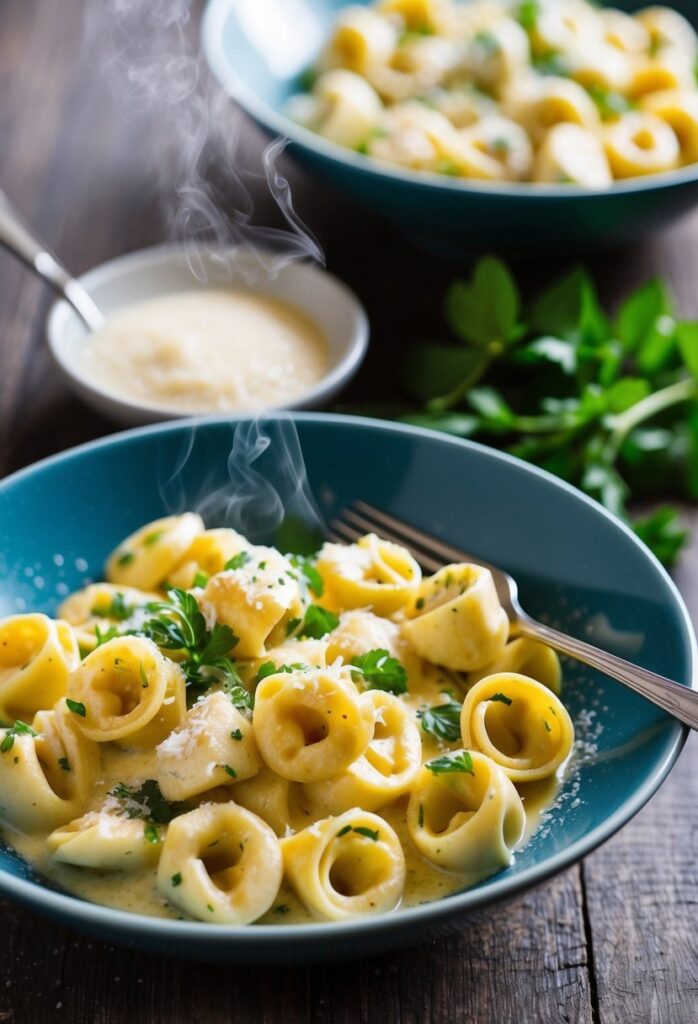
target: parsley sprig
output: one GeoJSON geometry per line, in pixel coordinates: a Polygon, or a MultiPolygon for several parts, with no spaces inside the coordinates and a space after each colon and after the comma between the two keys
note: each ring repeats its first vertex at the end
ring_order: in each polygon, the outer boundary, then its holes
{"type": "Polygon", "coordinates": [[[433,773],[437,774],[452,773],[457,772],[475,775],[471,754],[467,751],[459,751],[451,754],[447,754],[429,761],[425,763],[425,767],[433,773]]]}
{"type": "Polygon", "coordinates": [[[367,688],[382,690],[398,695],[407,692],[407,672],[399,660],[391,656],[386,649],[374,649],[352,659],[351,664],[352,668],[351,673],[355,681],[363,680],[367,688]]]}
{"type": "Polygon", "coordinates": [[[189,689],[200,691],[206,689],[216,682],[222,683],[224,689],[231,693],[240,686],[240,678],[231,656],[238,639],[228,625],[217,624],[210,630],[194,596],[179,588],[169,588],[166,601],[152,602],[146,606],[151,615],[140,628],[139,632],[150,639],[161,649],[186,652],[180,664],[189,689]]]}
{"type": "MultiPolygon", "coordinates": [[[[475,437],[545,468],[587,492],[620,517],[631,522],[629,504],[633,498],[672,495],[698,499],[698,322],[679,320],[671,294],[661,280],[653,279],[628,296],[612,319],[603,311],[591,276],[578,268],[524,304],[514,279],[505,264],[490,256],[477,262],[471,279],[455,281],[446,294],[446,317],[457,342],[421,343],[410,350],[401,374],[405,391],[421,404],[419,410],[382,409],[409,421],[464,437],[475,437]]],[[[674,562],[687,538],[673,506],[662,506],[645,518],[631,520],[637,533],[666,564],[674,562]]]]}

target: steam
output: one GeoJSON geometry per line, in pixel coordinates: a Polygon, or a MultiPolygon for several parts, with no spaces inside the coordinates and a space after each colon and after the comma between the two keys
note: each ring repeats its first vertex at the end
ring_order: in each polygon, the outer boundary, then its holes
{"type": "Polygon", "coordinates": [[[208,458],[218,464],[217,453],[208,451],[210,431],[205,422],[182,434],[181,447],[174,460],[168,455],[167,465],[158,466],[158,484],[165,508],[172,514],[191,509],[200,513],[209,527],[231,527],[254,541],[271,541],[284,521],[301,524],[308,533],[322,535],[323,520],[311,492],[297,430],[290,416],[276,413],[273,418],[261,416],[231,424],[231,443],[227,461],[228,479],[221,483],[220,471],[201,474],[201,463],[208,458]]]}
{"type": "Polygon", "coordinates": [[[226,272],[231,255],[240,247],[255,256],[261,276],[273,275],[289,262],[308,257],[324,264],[322,248],[295,211],[288,182],[277,166],[287,141],[276,139],[264,149],[261,168],[254,170],[246,165],[240,142],[242,114],[209,74],[197,44],[196,0],[101,0],[85,4],[85,46],[90,59],[112,86],[114,101],[129,120],[145,114],[148,127],[160,131],[158,161],[161,194],[165,199],[165,223],[171,238],[183,244],[193,273],[205,280],[212,262],[226,272]],[[283,218],[285,227],[265,226],[255,222],[255,205],[250,187],[263,181],[283,218]]]}

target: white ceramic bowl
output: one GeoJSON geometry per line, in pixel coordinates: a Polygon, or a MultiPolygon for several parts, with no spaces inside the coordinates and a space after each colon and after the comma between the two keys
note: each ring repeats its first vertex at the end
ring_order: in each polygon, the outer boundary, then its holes
{"type": "MultiPolygon", "coordinates": [[[[330,369],[316,386],[280,408],[296,409],[311,408],[328,402],[348,381],[358,369],[367,348],[369,332],[367,316],[356,295],[333,275],[308,262],[289,263],[275,273],[265,271],[263,262],[251,252],[226,253],[225,261],[214,253],[196,253],[197,277],[193,272],[182,246],[171,244],[139,251],[108,261],[78,278],[107,316],[128,304],[180,291],[229,285],[267,294],[292,303],[314,319],[324,333],[329,347],[330,369]]],[[[47,336],[50,350],[57,366],[72,389],[97,411],[123,424],[137,425],[192,415],[190,410],[163,407],[126,399],[108,391],[84,372],[79,355],[91,336],[67,301],[59,300],[50,309],[47,324],[47,336]]],[[[275,258],[269,254],[268,264],[273,267],[275,258]]]]}

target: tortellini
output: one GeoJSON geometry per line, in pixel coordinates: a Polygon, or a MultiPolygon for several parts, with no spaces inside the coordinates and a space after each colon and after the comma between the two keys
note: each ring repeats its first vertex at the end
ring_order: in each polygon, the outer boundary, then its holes
{"type": "Polygon", "coordinates": [[[170,516],[152,522],[141,528],[121,543],[108,560],[105,573],[108,581],[145,590],[156,588],[166,582],[169,573],[180,561],[189,549],[194,540],[204,529],[203,519],[197,514],[188,512],[178,516],[170,516]]]}
{"type": "Polygon", "coordinates": [[[405,606],[415,593],[421,578],[421,571],[415,560],[405,548],[380,539],[372,533],[358,539],[356,544],[346,545],[325,543],[318,558],[317,567],[323,578],[329,601],[342,609],[369,608],[379,615],[389,615],[405,606]]]}
{"type": "Polygon", "coordinates": [[[0,621],[0,721],[11,723],[16,719],[31,719],[37,711],[50,708],[65,694],[69,675],[79,664],[78,644],[71,626],[60,620],[54,621],[41,613],[10,616],[0,621]]]}
{"type": "Polygon", "coordinates": [[[406,705],[393,695],[372,689],[361,698],[372,705],[374,724],[372,737],[364,753],[350,764],[346,771],[327,781],[304,786],[305,803],[310,809],[320,814],[338,814],[356,805],[372,812],[393,801],[408,790],[421,765],[421,739],[413,715],[406,705]]]}
{"type": "Polygon", "coordinates": [[[230,803],[206,804],[175,819],[168,827],[158,867],[158,889],[169,901],[196,919],[221,924],[248,924],[264,914],[276,898],[282,879],[283,866],[279,843],[271,828],[260,818],[246,809],[230,803]]]}
{"type": "Polygon", "coordinates": [[[175,663],[164,657],[150,640],[138,637],[112,639],[89,654],[69,679],[68,696],[76,711],[76,718],[83,735],[98,742],[122,741],[132,748],[148,748],[163,739],[180,723],[185,711],[185,683],[180,669],[175,663]]]}
{"type": "Polygon", "coordinates": [[[361,700],[351,681],[330,670],[296,671],[288,673],[277,673],[266,678],[257,686],[253,719],[255,735],[260,752],[266,764],[284,778],[299,782],[320,782],[337,775],[364,753],[370,741],[374,723],[373,705],[361,700]]]}
{"type": "Polygon", "coordinates": [[[429,763],[422,768],[411,791],[407,815],[410,838],[422,855],[447,870],[469,872],[486,876],[511,864],[514,850],[522,838],[525,825],[525,814],[521,799],[510,779],[493,761],[477,752],[460,752],[465,766],[464,770],[433,772],[429,763]]]}
{"type": "Polygon", "coordinates": [[[560,700],[544,685],[528,677],[512,672],[502,672],[485,677],[471,688],[464,701],[461,717],[461,732],[464,744],[486,754],[515,782],[530,782],[546,778],[554,774],[571,754],[574,730],[569,714],[560,700]]]}
{"type": "Polygon", "coordinates": [[[602,142],[596,134],[575,124],[562,123],[557,125],[549,131],[538,152],[535,164],[534,175],[535,181],[573,184],[589,188],[603,188],[611,183],[612,177],[610,164],[602,142]]]}
{"type": "Polygon", "coordinates": [[[0,820],[23,832],[34,833],[53,828],[73,818],[80,812],[89,796],[100,766],[100,757],[97,745],[84,737],[76,725],[75,717],[64,702],[60,701],[53,710],[38,712],[31,727],[22,722],[0,732],[0,820]]]}
{"type": "MultiPolygon", "coordinates": [[[[687,19],[670,8],[655,6],[630,14],[586,0],[539,0],[529,5],[506,0],[430,0],[376,0],[372,5],[348,6],[337,13],[335,25],[314,69],[310,91],[290,97],[288,114],[328,140],[379,161],[413,170],[491,182],[528,181],[606,190],[617,179],[672,169],[666,141],[661,160],[619,160],[604,152],[607,132],[659,91],[679,91],[698,98],[694,69],[698,46],[698,35],[687,19]],[[496,132],[488,120],[516,121],[516,129],[496,132]],[[562,123],[576,126],[578,130],[555,130],[562,123]]],[[[682,163],[698,160],[685,140],[686,118],[675,109],[665,124],[678,137],[682,163]]]]}
{"type": "MultiPolygon", "coordinates": [[[[408,549],[369,534],[348,545],[328,543],[307,559],[254,543],[230,528],[205,528],[199,516],[186,513],[153,522],[120,544],[109,560],[110,582],[89,584],[62,602],[59,621],[40,614],[13,616],[0,622],[0,820],[4,837],[65,889],[124,909],[223,925],[272,924],[312,920],[339,921],[387,912],[472,885],[508,865],[545,801],[552,799],[573,746],[573,725],[560,699],[560,663],[551,648],[524,637],[509,638],[509,623],[489,570],[470,564],[450,564],[426,579],[408,549]]],[[[494,116],[462,129],[434,110],[445,137],[497,164],[501,175],[515,175],[518,125],[494,116]],[[493,151],[493,139],[499,132],[513,143],[510,153],[493,151]]],[[[451,5],[420,0],[387,2],[395,22],[421,17],[443,26],[451,5]]],[[[370,59],[374,42],[349,34],[334,56],[356,47],[355,60],[370,59]]],[[[370,32],[376,14],[346,16],[352,32],[370,32]]],[[[468,14],[487,24],[485,9],[473,7],[468,14]]]]}
{"type": "Polygon", "coordinates": [[[384,819],[358,808],[353,808],[342,815],[321,820],[283,841],[282,846],[286,875],[302,902],[316,916],[336,921],[358,916],[365,916],[392,910],[400,900],[405,882],[405,857],[397,835],[384,819]]]}
{"type": "Polygon", "coordinates": [[[650,112],[630,112],[606,129],[605,146],[608,160],[616,177],[621,178],[657,173],[673,169],[678,165],[680,158],[680,148],[678,139],[675,133],[666,121],[650,112]]]}
{"type": "Polygon", "coordinates": [[[132,872],[142,871],[156,866],[162,849],[158,838],[154,841],[148,837],[142,821],[104,812],[91,812],[56,829],[48,836],[46,843],[54,861],[92,869],[132,872]]]}
{"type": "Polygon", "coordinates": [[[543,643],[524,637],[518,637],[508,642],[497,659],[478,671],[469,674],[468,681],[471,685],[484,677],[497,673],[512,672],[528,676],[545,685],[554,693],[559,695],[561,686],[561,668],[558,656],[554,650],[543,643]]]}
{"type": "Polygon", "coordinates": [[[262,766],[250,723],[222,692],[215,692],[196,703],[183,720],[157,747],[157,777],[161,792],[167,800],[181,801],[237,779],[243,780],[254,775],[262,766]]]}
{"type": "Polygon", "coordinates": [[[474,670],[493,660],[502,650],[508,636],[509,626],[507,617],[499,602],[491,573],[486,569],[476,565],[448,565],[435,575],[424,581],[414,608],[415,617],[404,624],[404,632],[419,655],[429,661],[460,671],[474,670]]]}
{"type": "Polygon", "coordinates": [[[62,603],[59,609],[59,615],[72,626],[81,652],[89,652],[97,646],[99,637],[108,635],[110,629],[122,630],[124,622],[132,622],[143,617],[143,610],[148,603],[159,600],[159,594],[141,591],[135,588],[106,583],[92,584],[73,594],[62,603]]]}
{"type": "Polygon", "coordinates": [[[204,605],[209,606],[217,621],[231,627],[238,640],[235,653],[238,657],[258,658],[264,655],[268,646],[273,646],[285,638],[287,622],[302,616],[302,602],[298,582],[290,572],[290,565],[278,559],[272,561],[266,556],[260,559],[252,558],[237,568],[224,571],[212,577],[207,584],[203,594],[204,605]]]}

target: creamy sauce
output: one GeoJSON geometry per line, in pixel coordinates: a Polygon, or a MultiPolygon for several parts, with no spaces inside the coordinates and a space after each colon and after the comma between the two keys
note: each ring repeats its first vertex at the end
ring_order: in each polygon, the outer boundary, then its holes
{"type": "Polygon", "coordinates": [[[243,291],[210,289],[166,295],[124,307],[109,318],[104,328],[87,339],[81,352],[82,371],[88,379],[118,397],[171,410],[197,412],[257,409],[282,405],[313,389],[327,372],[330,363],[327,342],[318,325],[299,308],[268,295],[243,291]]]}
{"type": "MultiPolygon", "coordinates": [[[[41,873],[69,892],[90,901],[124,911],[173,920],[184,920],[182,913],[167,902],[157,888],[155,870],[132,873],[81,868],[52,861],[45,844],[48,833],[33,835],[0,831],[0,836],[41,873]]],[[[410,841],[406,825],[406,797],[377,812],[396,830],[406,857],[406,878],[401,907],[407,908],[430,902],[471,887],[484,879],[487,875],[448,872],[433,865],[417,852],[410,841]]],[[[156,777],[155,752],[136,753],[105,746],[101,776],[87,810],[98,810],[117,782],[156,777]]],[[[554,802],[560,783],[557,777],[517,786],[526,809],[526,829],[522,845],[528,841],[540,822],[541,814],[554,802]]],[[[271,908],[256,924],[310,924],[318,922],[305,908],[293,891],[284,882],[271,908]]],[[[234,799],[234,785],[230,793],[234,799]]]]}

